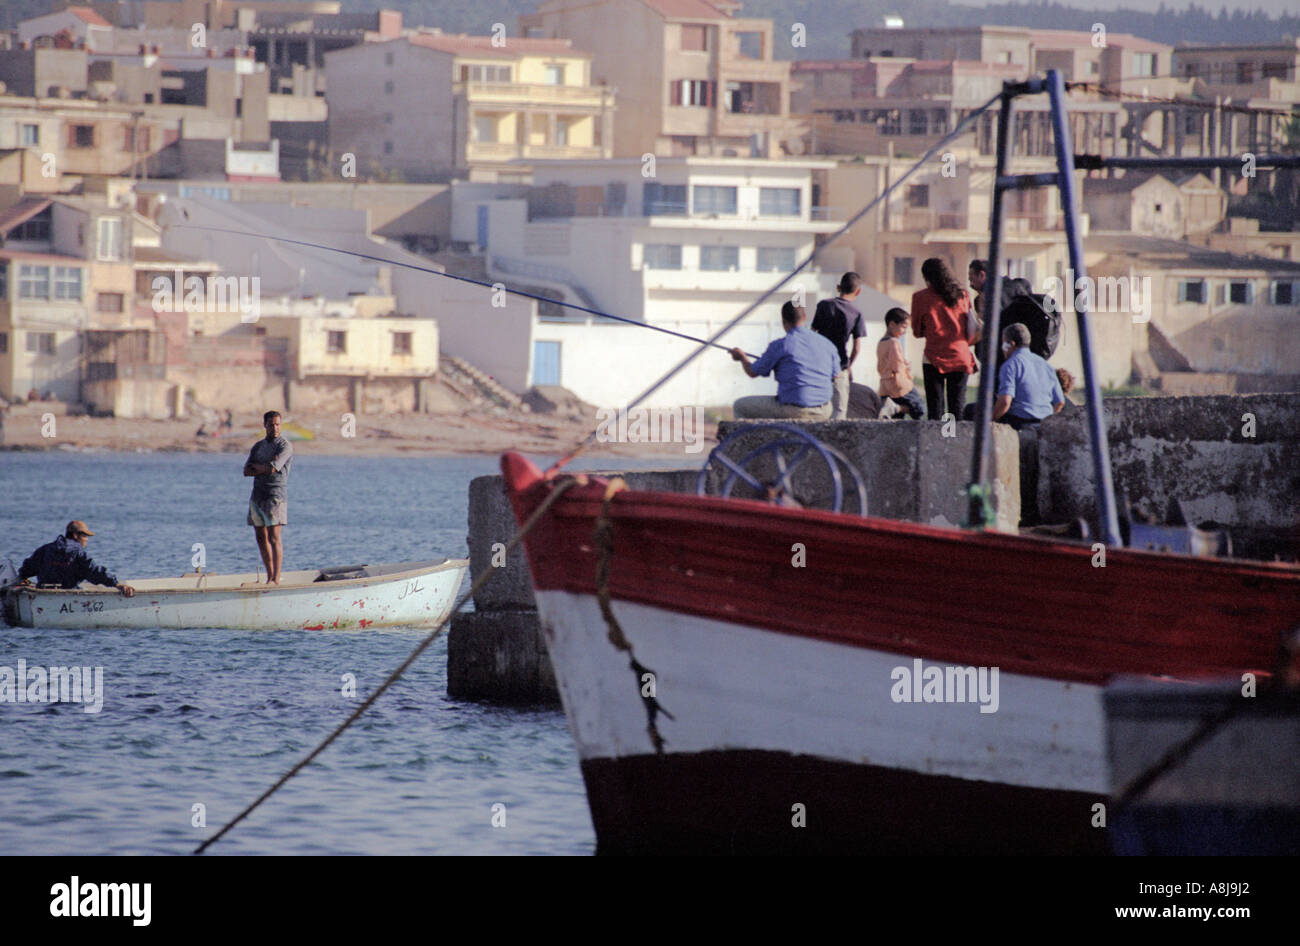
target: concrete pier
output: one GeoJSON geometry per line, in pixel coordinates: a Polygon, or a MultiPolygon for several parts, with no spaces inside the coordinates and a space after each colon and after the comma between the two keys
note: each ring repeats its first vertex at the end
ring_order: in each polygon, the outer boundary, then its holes
{"type": "MultiPolygon", "coordinates": [[[[1261,394],[1245,396],[1107,399],[1104,406],[1115,484],[1160,515],[1171,498],[1179,498],[1192,523],[1213,520],[1232,530],[1235,554],[1272,559],[1275,549],[1293,559],[1300,536],[1300,394],[1261,394]]],[[[961,525],[967,514],[966,486],[973,446],[974,424],[900,421],[847,421],[797,424],[820,441],[841,451],[866,478],[869,515],[943,525],[961,525]]],[[[559,702],[554,679],[539,628],[531,579],[521,550],[510,557],[475,599],[476,612],[454,617],[449,644],[448,691],[453,698],[527,704],[559,702]]],[[[1090,517],[1095,504],[1087,430],[1082,409],[1045,420],[1035,436],[1022,437],[1005,425],[993,425],[995,529],[1015,533],[1021,514],[1021,458],[1026,458],[1026,514],[1035,502],[1042,522],[1059,523],[1090,517]]],[[[500,475],[474,479],[469,490],[469,538],[471,573],[479,576],[516,531],[500,475]]],[[[631,488],[694,493],[699,470],[619,473],[631,488]]],[[[762,420],[721,423],[718,438],[743,434],[728,454],[737,459],[778,435],[753,430],[762,420]]],[[[830,474],[821,461],[809,461],[795,478],[799,494],[823,499],[829,494],[830,474]]],[[[724,476],[715,473],[705,484],[710,495],[717,495],[724,476]]]]}

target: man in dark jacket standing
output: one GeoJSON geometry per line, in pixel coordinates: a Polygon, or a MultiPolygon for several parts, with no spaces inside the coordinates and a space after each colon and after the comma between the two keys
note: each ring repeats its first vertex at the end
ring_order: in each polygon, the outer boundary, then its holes
{"type": "Polygon", "coordinates": [[[64,535],[40,547],[24,561],[19,572],[19,579],[27,581],[35,577],[40,585],[54,585],[64,589],[74,589],[83,581],[116,588],[126,597],[132,597],[135,591],[131,586],[120,584],[114,576],[104,568],[95,564],[85,551],[89,537],[94,535],[82,520],[74,520],[68,523],[64,535]]]}
{"type": "Polygon", "coordinates": [[[837,286],[839,295],[833,299],[824,299],[818,303],[811,326],[812,331],[823,336],[833,343],[839,353],[841,370],[835,377],[832,404],[832,420],[844,420],[847,416],[851,386],[850,367],[859,354],[862,338],[866,333],[861,313],[852,303],[861,292],[861,277],[855,272],[846,272],[837,286]]]}

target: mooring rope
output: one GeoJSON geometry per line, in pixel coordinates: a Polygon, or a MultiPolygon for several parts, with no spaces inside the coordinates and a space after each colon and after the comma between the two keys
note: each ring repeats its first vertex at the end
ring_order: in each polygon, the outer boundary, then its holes
{"type": "Polygon", "coordinates": [[[1119,792],[1115,802],[1115,814],[1122,812],[1144,795],[1160,778],[1185,762],[1202,744],[1245,710],[1250,699],[1262,699],[1290,692],[1294,694],[1299,686],[1297,659],[1300,655],[1300,626],[1282,635],[1275,667],[1270,677],[1261,683],[1256,697],[1250,698],[1243,696],[1233,700],[1222,710],[1202,719],[1194,731],[1171,747],[1156,761],[1136,776],[1119,792]]]}
{"type": "MultiPolygon", "coordinates": [[[[952,131],[933,145],[897,179],[850,218],[804,260],[708,339],[700,339],[587,307],[504,288],[506,292],[645,327],[697,342],[700,346],[623,408],[628,412],[646,400],[709,347],[724,348],[718,340],[754,312],[799,273],[808,267],[822,252],[889,196],[945,145],[965,132],[966,128],[1001,99],[999,92],[956,124],[952,131]]],[[[226,834],[318,756],[361,716],[420,656],[475,593],[495,575],[496,569],[487,569],[455,604],[448,615],[362,704],[320,744],[247,807],[192,853],[200,854],[226,834]]],[[[222,232],[315,248],[416,270],[494,289],[498,286],[422,266],[322,244],[242,230],[176,223],[177,227],[222,232]]],[[[614,491],[607,491],[602,511],[608,548],[603,548],[598,566],[598,587],[605,588],[600,606],[610,628],[610,639],[617,647],[622,639],[640,683],[643,673],[654,674],[631,657],[631,647],[609,608],[608,570],[612,549],[612,534],[608,527],[607,512],[614,491]]],[[[552,491],[506,545],[506,555],[515,549],[539,519],[572,485],[588,482],[585,476],[559,477],[552,491]]],[[[658,712],[672,718],[652,697],[643,697],[649,718],[648,730],[657,752],[662,752],[663,741],[654,723],[658,712]]],[[[547,471],[552,473],[569,463],[598,436],[599,425],[547,471]]]]}
{"type": "MultiPolygon", "coordinates": [[[[288,781],[317,757],[360,717],[409,667],[439,635],[453,617],[498,571],[488,567],[455,604],[447,616],[421,642],[392,674],[325,739],[267,790],[210,838],[191,853],[201,854],[243,820],[288,781]]],[[[550,493],[506,545],[505,556],[509,555],[555,502],[571,487],[587,481],[586,476],[569,476],[558,479],[550,493]]]]}
{"type": "Polygon", "coordinates": [[[614,647],[628,655],[630,668],[634,674],[636,687],[647,713],[647,732],[657,754],[662,754],[665,740],[657,729],[657,717],[660,713],[673,720],[673,715],[660,705],[657,699],[657,674],[637,661],[631,645],[613,612],[609,580],[614,548],[612,522],[610,518],[610,508],[614,495],[628,488],[622,477],[615,477],[607,483],[594,532],[594,541],[598,554],[595,577],[598,604],[608,630],[608,639],[614,647]]]}

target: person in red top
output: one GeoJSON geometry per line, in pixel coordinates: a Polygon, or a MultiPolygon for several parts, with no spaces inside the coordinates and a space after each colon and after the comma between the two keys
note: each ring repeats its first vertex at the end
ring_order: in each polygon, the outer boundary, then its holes
{"type": "Polygon", "coordinates": [[[960,419],[965,400],[967,380],[976,367],[971,348],[980,338],[980,321],[972,309],[969,297],[960,287],[948,266],[939,258],[929,258],[922,264],[921,273],[928,287],[913,295],[911,305],[912,332],[916,337],[925,339],[923,369],[928,415],[932,419],[941,419],[945,411],[960,419]]]}

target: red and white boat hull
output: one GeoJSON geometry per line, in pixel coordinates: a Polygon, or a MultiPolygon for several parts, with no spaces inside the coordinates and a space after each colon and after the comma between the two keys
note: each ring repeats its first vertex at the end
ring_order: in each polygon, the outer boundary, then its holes
{"type": "Polygon", "coordinates": [[[642,670],[630,668],[628,654],[610,644],[596,596],[545,590],[537,594],[543,628],[580,758],[602,851],[688,850],[692,851],[851,850],[919,853],[927,846],[916,837],[916,818],[931,826],[929,851],[1062,850],[1063,828],[1071,850],[1104,849],[1104,833],[1093,827],[1092,805],[1107,800],[1101,688],[1016,674],[984,675],[998,701],[978,703],[978,686],[965,702],[901,702],[894,697],[921,697],[914,658],[777,633],[638,604],[614,601],[613,610],[642,670]],[[646,671],[653,674],[653,695],[664,711],[654,721],[665,751],[657,754],[648,728],[646,671]],[[934,817],[938,811],[982,810],[978,828],[934,817]]]}
{"type": "MultiPolygon", "coordinates": [[[[1108,849],[1104,809],[1110,794],[1101,688],[1113,674],[1193,677],[1264,672],[1275,665],[1282,635],[1300,623],[1300,570],[1292,565],[1200,559],[1110,548],[1102,565],[1087,545],[666,493],[607,490],[603,480],[575,484],[547,510],[525,540],[544,634],[578,750],[601,851],[952,853],[1102,853],[1108,849]],[[600,608],[607,594],[613,623],[600,608]]],[[[521,457],[508,453],[502,462],[517,521],[525,521],[556,486],[521,457]]]]}

